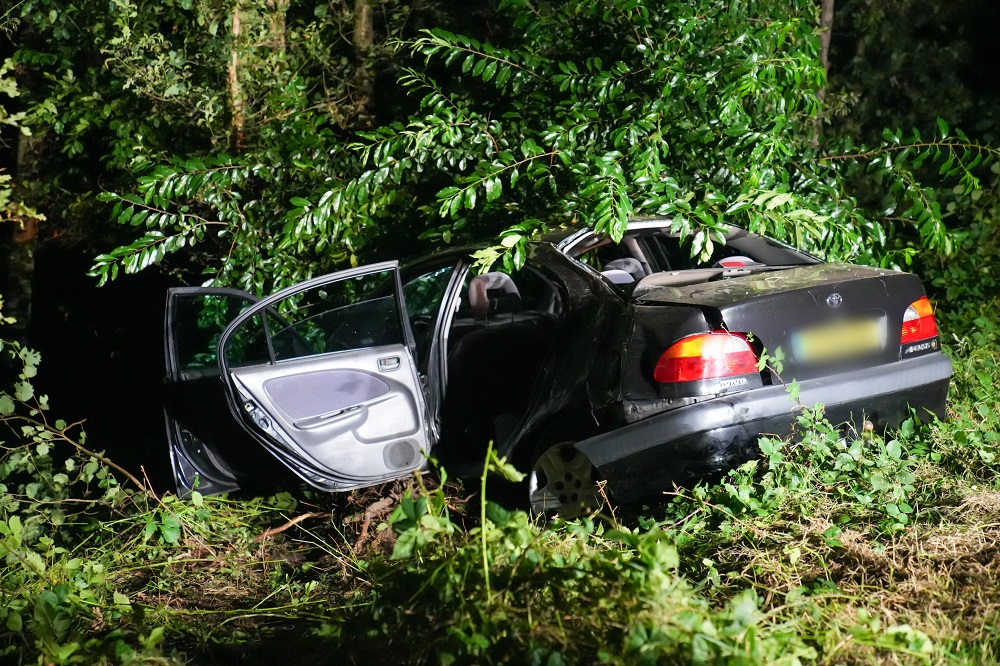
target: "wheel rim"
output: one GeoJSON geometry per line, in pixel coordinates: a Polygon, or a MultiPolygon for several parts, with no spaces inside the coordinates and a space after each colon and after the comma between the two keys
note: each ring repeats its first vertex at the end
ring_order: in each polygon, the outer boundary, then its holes
{"type": "Polygon", "coordinates": [[[553,446],[543,452],[535,462],[529,476],[529,502],[533,512],[545,515],[559,515],[566,518],[577,517],[600,509],[603,504],[593,477],[594,467],[587,457],[575,449],[572,442],[564,442],[553,446]]]}

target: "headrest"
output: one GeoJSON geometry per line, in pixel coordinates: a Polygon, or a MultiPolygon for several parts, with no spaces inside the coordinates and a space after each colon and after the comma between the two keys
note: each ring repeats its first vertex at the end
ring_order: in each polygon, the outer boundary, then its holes
{"type": "Polygon", "coordinates": [[[626,285],[634,283],[635,281],[632,275],[623,270],[610,269],[602,271],[601,274],[610,280],[613,284],[620,285],[626,285]]]}
{"type": "Polygon", "coordinates": [[[475,317],[481,317],[490,315],[512,313],[518,311],[521,305],[520,295],[510,276],[499,272],[490,272],[473,277],[469,286],[469,304],[475,317]]]}
{"type": "Polygon", "coordinates": [[[749,257],[740,255],[734,255],[736,256],[725,257],[717,262],[718,266],[726,268],[732,268],[752,266],[761,266],[762,264],[749,257]]]}
{"type": "Polygon", "coordinates": [[[605,264],[605,271],[614,270],[618,270],[626,272],[631,276],[633,281],[638,282],[644,278],[646,274],[641,264],[637,259],[630,257],[626,257],[613,260],[605,264]]]}

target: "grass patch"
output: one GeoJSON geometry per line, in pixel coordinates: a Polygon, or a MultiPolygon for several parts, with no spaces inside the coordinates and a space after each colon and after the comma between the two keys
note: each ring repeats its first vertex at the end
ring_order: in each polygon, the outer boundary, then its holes
{"type": "MultiPolygon", "coordinates": [[[[78,426],[48,419],[48,405],[30,389],[38,355],[5,342],[4,350],[21,365],[20,377],[0,398],[0,419],[8,429],[0,462],[0,660],[16,663],[286,663],[289,654],[313,663],[461,663],[978,664],[1000,659],[1000,495],[997,417],[1000,353],[990,341],[994,325],[987,320],[952,345],[957,367],[947,423],[910,424],[884,437],[866,431],[845,437],[812,410],[803,410],[797,438],[762,442],[763,457],[714,484],[669,493],[660,503],[622,513],[544,525],[488,502],[484,508],[458,485],[424,476],[344,496],[284,496],[250,499],[156,497],[90,448],[78,426]]],[[[510,471],[492,458],[495,472],[510,471]]]]}

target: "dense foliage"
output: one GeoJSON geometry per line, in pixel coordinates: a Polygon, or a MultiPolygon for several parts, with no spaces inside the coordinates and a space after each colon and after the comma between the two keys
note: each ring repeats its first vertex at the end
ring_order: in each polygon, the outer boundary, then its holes
{"type": "MultiPolygon", "coordinates": [[[[898,433],[839,433],[814,409],[803,410],[795,439],[762,441],[763,457],[713,484],[670,494],[654,506],[546,525],[488,502],[467,504],[468,491],[426,477],[342,498],[284,495],[263,499],[156,496],[88,442],[79,425],[55,418],[35,387],[41,355],[16,341],[0,340],[5,372],[0,388],[0,660],[21,663],[235,663],[266,652],[321,663],[912,663],[987,664],[1000,659],[997,637],[1000,384],[995,262],[1000,256],[997,162],[949,123],[996,134],[984,98],[959,70],[972,48],[959,31],[961,7],[939,0],[851,0],[838,4],[832,76],[823,106],[816,95],[827,79],[817,61],[816,4],[805,0],[694,0],[533,3],[513,0],[456,14],[445,3],[173,0],[67,3],[20,0],[16,55],[0,69],[0,123],[32,132],[41,156],[15,191],[0,173],[0,219],[26,217],[33,203],[63,237],[101,250],[93,272],[102,279],[151,267],[260,292],[383,253],[419,235],[436,244],[499,235],[482,259],[520,263],[528,236],[553,225],[585,223],[619,234],[628,215],[670,214],[698,253],[710,247],[722,222],[737,222],[835,257],[893,264],[916,257],[938,301],[938,320],[956,368],[947,423],[905,424],[898,433]]],[[[488,468],[512,473],[494,457],[488,468]]]]}
{"type": "MultiPolygon", "coordinates": [[[[89,219],[95,212],[106,217],[108,208],[94,206],[93,194],[120,186],[130,188],[136,175],[146,204],[114,217],[145,232],[132,245],[125,268],[135,271],[161,259],[165,253],[199,244],[203,252],[189,253],[186,260],[212,274],[220,262],[227,281],[260,290],[268,285],[302,279],[319,259],[335,264],[351,254],[354,234],[350,225],[330,222],[318,238],[280,237],[297,195],[312,192],[345,171],[341,140],[346,126],[358,125],[361,110],[351,103],[357,87],[352,49],[342,35],[350,32],[350,14],[263,1],[239,3],[238,7],[213,2],[85,3],[66,8],[47,0],[31,0],[21,4],[27,30],[15,58],[35,79],[26,122],[42,131],[49,150],[61,157],[40,169],[38,197],[60,201],[60,190],[77,198],[63,205],[62,222],[73,236],[109,237],[89,219]],[[293,251],[302,259],[301,268],[286,260],[293,251]],[[154,189],[143,185],[148,178],[157,181],[154,189]]],[[[407,17],[392,14],[386,24],[390,31],[407,17]]]]}
{"type": "Polygon", "coordinates": [[[65,157],[43,173],[50,197],[60,188],[113,203],[110,218],[132,229],[130,241],[98,257],[92,272],[103,280],[170,260],[192,278],[199,270],[212,281],[264,292],[387,250],[419,235],[438,243],[500,235],[502,241],[480,257],[484,265],[503,255],[508,266],[520,265],[530,234],[555,226],[584,222],[617,235],[630,215],[670,215],[698,254],[720,241],[724,221],[762,231],[826,255],[880,263],[908,262],[916,247],[949,254],[953,247],[939,193],[956,188],[967,195],[979,186],[980,168],[994,156],[940,120],[921,133],[893,131],[865,146],[835,133],[819,142],[816,118],[824,113],[816,94],[827,81],[819,59],[812,0],[567,2],[536,7],[525,0],[501,1],[488,24],[488,39],[433,28],[413,31],[432,11],[387,2],[374,37],[355,11],[307,2],[244,1],[233,7],[197,0],[149,5],[123,0],[56,11],[51,0],[25,0],[22,12],[31,27],[16,58],[40,84],[32,87],[27,119],[65,157]],[[373,71],[383,71],[376,106],[373,71]],[[102,181],[93,181],[94,162],[101,163],[102,181]]]}

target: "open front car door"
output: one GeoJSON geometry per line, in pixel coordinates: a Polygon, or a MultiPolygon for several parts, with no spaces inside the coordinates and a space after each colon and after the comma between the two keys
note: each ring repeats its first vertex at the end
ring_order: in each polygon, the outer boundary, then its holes
{"type": "Polygon", "coordinates": [[[223,331],[240,312],[260,300],[240,290],[219,288],[183,287],[169,290],[167,298],[165,324],[165,348],[166,374],[163,396],[170,456],[178,493],[183,496],[194,490],[207,495],[244,489],[252,492],[273,487],[281,480],[275,476],[273,456],[263,450],[231,419],[219,418],[226,410],[225,392],[219,378],[217,350],[223,331]]]}
{"type": "Polygon", "coordinates": [[[255,439],[309,484],[326,491],[344,491],[404,476],[423,465],[431,444],[423,390],[414,360],[414,343],[405,309],[397,262],[388,262],[326,275],[294,286],[257,303],[238,316],[222,334],[218,348],[219,365],[232,414],[255,439]]]}

